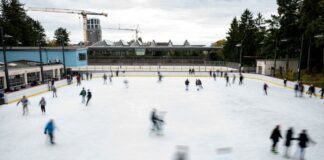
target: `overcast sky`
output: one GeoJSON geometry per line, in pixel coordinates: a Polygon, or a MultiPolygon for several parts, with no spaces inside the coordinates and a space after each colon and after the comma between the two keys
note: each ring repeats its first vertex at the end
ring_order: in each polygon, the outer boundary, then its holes
{"type": "MultiPolygon", "coordinates": [[[[259,11],[267,18],[272,14],[276,14],[276,0],[108,0],[20,0],[27,7],[38,7],[61,8],[85,10],[108,13],[108,17],[98,16],[94,17],[101,19],[101,27],[118,27],[119,24],[122,28],[135,28],[138,24],[140,27],[140,37],[145,41],[167,41],[171,39],[175,44],[182,44],[187,38],[191,44],[202,44],[209,45],[214,42],[225,37],[231,21],[236,15],[238,18],[244,9],[248,8],[256,15],[259,11]]],[[[82,17],[72,14],[38,12],[28,11],[27,14],[36,20],[40,21],[44,27],[49,38],[53,38],[54,30],[61,26],[70,31],[71,43],[77,43],[83,40],[82,23],[82,17]]],[[[124,31],[116,31],[103,29],[103,39],[114,41],[122,39],[127,41],[135,37],[134,32],[124,31]]]]}

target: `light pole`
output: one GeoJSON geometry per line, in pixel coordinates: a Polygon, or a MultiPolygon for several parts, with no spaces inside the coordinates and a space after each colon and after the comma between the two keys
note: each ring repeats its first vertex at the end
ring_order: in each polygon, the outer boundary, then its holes
{"type": "Polygon", "coordinates": [[[303,47],[304,34],[302,34],[301,41],[301,45],[299,58],[298,69],[298,75],[297,80],[300,81],[301,77],[301,63],[302,59],[303,47]]]}
{"type": "MultiPolygon", "coordinates": [[[[322,34],[318,34],[320,35],[315,35],[314,38],[319,39],[324,38],[324,35],[322,34]]],[[[322,68],[324,68],[324,46],[323,49],[323,59],[322,68]]]]}
{"type": "Polygon", "coordinates": [[[44,75],[43,66],[43,62],[41,48],[41,35],[39,35],[38,46],[39,44],[39,54],[40,62],[41,76],[41,81],[43,85],[44,83],[44,75]]]}
{"type": "Polygon", "coordinates": [[[236,47],[240,48],[240,52],[239,63],[239,71],[241,74],[242,60],[242,43],[238,43],[237,45],[236,43],[236,47]]]}
{"type": "Polygon", "coordinates": [[[60,37],[62,48],[63,62],[64,75],[63,73],[64,77],[66,74],[66,70],[65,57],[64,47],[64,43],[63,36],[60,36],[60,37]]]}
{"type": "Polygon", "coordinates": [[[13,36],[5,35],[4,32],[4,28],[2,26],[0,27],[1,31],[2,47],[3,52],[4,68],[5,74],[6,86],[6,90],[10,91],[10,87],[9,74],[8,70],[6,53],[5,38],[10,38],[13,36]]]}

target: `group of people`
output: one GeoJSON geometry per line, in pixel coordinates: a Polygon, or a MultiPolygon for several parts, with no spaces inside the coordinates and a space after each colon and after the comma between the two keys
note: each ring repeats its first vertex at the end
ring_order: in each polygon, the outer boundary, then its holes
{"type": "Polygon", "coordinates": [[[193,68],[191,69],[189,69],[189,75],[195,75],[195,69],[193,68]]]}
{"type": "MultiPolygon", "coordinates": [[[[203,89],[202,82],[200,79],[196,79],[195,82],[196,88],[197,86],[197,91],[200,91],[198,90],[203,89]]],[[[189,86],[190,82],[187,78],[185,81],[186,91],[190,90],[189,89],[189,86]]]]}
{"type": "Polygon", "coordinates": [[[80,93],[81,98],[82,96],[82,101],[80,102],[85,103],[86,103],[86,106],[88,106],[89,102],[90,101],[92,97],[92,94],[89,88],[87,92],[85,89],[86,88],[83,88],[80,93]],[[87,97],[87,101],[86,99],[87,97]]]}
{"type": "MultiPolygon", "coordinates": [[[[307,147],[309,143],[317,144],[309,137],[306,129],[302,130],[298,137],[294,137],[294,131],[292,127],[291,127],[286,131],[285,141],[284,146],[285,144],[285,152],[284,157],[289,158],[290,156],[290,148],[293,140],[297,140],[298,142],[299,152],[299,156],[300,160],[304,160],[305,158],[305,150],[307,147]]],[[[273,130],[270,136],[270,140],[271,139],[273,143],[271,149],[272,152],[276,154],[278,154],[277,147],[278,142],[283,138],[281,134],[280,127],[278,124],[273,130]]]]}
{"type": "MultiPolygon", "coordinates": [[[[298,82],[294,85],[295,97],[303,97],[304,92],[305,88],[303,83],[302,82],[298,82]]],[[[314,85],[312,84],[311,84],[308,89],[306,93],[307,94],[308,94],[311,99],[313,95],[314,96],[316,97],[316,89],[314,85]]],[[[323,99],[324,97],[324,87],[322,87],[320,91],[319,91],[321,99],[323,99]]]]}

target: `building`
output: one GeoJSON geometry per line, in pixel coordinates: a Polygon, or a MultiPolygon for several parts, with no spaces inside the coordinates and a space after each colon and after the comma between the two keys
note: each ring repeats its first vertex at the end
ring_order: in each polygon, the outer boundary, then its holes
{"type": "MultiPolygon", "coordinates": [[[[278,74],[278,73],[282,75],[282,74],[287,72],[288,71],[298,72],[298,60],[296,59],[277,59],[276,62],[276,74],[278,74]]],[[[258,59],[257,62],[256,69],[256,73],[264,75],[273,75],[274,71],[274,59],[258,59]]]]}
{"type": "Polygon", "coordinates": [[[167,42],[157,42],[154,40],[144,43],[140,41],[135,41],[127,42],[122,40],[114,42],[108,40],[104,40],[96,43],[88,47],[89,64],[112,64],[116,63],[125,64],[135,64],[143,63],[144,59],[146,61],[144,63],[157,64],[161,64],[167,61],[171,61],[181,57],[182,58],[181,62],[175,61],[175,64],[183,62],[182,60],[191,58],[199,61],[199,63],[203,62],[199,56],[200,55],[206,55],[210,52],[214,51],[221,48],[213,47],[207,47],[204,45],[191,45],[187,39],[183,44],[176,45],[170,40],[167,42]],[[141,62],[137,61],[137,59],[141,59],[141,62]]]}
{"type": "MultiPolygon", "coordinates": [[[[7,62],[20,61],[24,60],[29,61],[40,62],[40,56],[39,52],[40,52],[38,47],[10,47],[6,49],[7,61],[7,62]]],[[[66,67],[75,67],[84,66],[88,64],[87,61],[87,48],[71,47],[66,47],[65,49],[64,47],[65,61],[66,67]]],[[[62,48],[60,47],[42,47],[41,51],[42,55],[42,62],[45,64],[50,64],[54,62],[64,63],[63,62],[63,55],[62,48]]],[[[3,62],[3,55],[2,48],[0,48],[0,62],[3,62]]]]}
{"type": "Polygon", "coordinates": [[[102,32],[100,24],[100,20],[96,18],[89,18],[91,19],[87,19],[87,28],[86,32],[89,42],[86,44],[91,45],[102,40],[102,32]]]}

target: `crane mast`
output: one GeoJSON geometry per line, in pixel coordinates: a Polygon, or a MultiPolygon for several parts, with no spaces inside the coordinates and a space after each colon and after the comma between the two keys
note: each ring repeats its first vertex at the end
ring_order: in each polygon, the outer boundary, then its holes
{"type": "Polygon", "coordinates": [[[88,45],[89,39],[87,33],[87,16],[90,15],[94,15],[103,16],[107,17],[109,15],[106,13],[101,12],[103,13],[94,12],[83,10],[66,9],[52,8],[44,8],[30,7],[26,9],[30,11],[52,12],[55,13],[63,13],[74,14],[78,14],[82,16],[83,22],[83,28],[84,44],[87,45],[88,45]]]}

